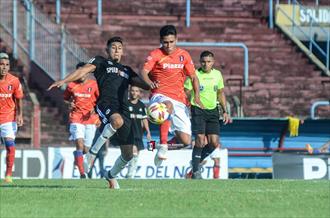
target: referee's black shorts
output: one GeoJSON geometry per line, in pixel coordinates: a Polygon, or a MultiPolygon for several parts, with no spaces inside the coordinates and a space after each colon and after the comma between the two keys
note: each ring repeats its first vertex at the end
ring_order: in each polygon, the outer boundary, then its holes
{"type": "Polygon", "coordinates": [[[212,134],[219,135],[220,128],[219,119],[219,112],[217,107],[214,109],[209,110],[207,109],[202,109],[198,107],[194,106],[191,106],[192,127],[192,131],[194,135],[201,134],[209,135],[212,134]]]}

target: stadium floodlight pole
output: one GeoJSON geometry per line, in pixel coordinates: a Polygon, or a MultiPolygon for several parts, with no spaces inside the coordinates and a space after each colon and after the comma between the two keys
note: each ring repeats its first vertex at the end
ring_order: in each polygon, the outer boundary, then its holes
{"type": "Polygon", "coordinates": [[[316,119],[315,112],[317,107],[320,106],[326,106],[330,105],[330,101],[317,101],[313,103],[311,108],[310,113],[311,119],[316,119]]]}
{"type": "Polygon", "coordinates": [[[18,32],[17,23],[17,0],[13,0],[13,15],[12,13],[13,19],[12,27],[13,29],[13,41],[12,39],[13,47],[12,45],[13,51],[13,56],[16,60],[18,58],[17,43],[17,34],[18,36],[17,30],[18,32]]]}
{"type": "Polygon", "coordinates": [[[191,1],[190,0],[186,0],[186,27],[190,27],[190,15],[191,5],[191,1]]]}
{"type": "Polygon", "coordinates": [[[60,0],[56,0],[56,23],[59,24],[60,24],[61,20],[61,4],[60,0]]]}
{"type": "Polygon", "coordinates": [[[249,72],[249,65],[248,48],[244,43],[238,42],[178,42],[177,45],[179,46],[190,47],[240,47],[244,49],[244,86],[249,86],[249,80],[248,82],[249,72]]]}
{"type": "Polygon", "coordinates": [[[269,28],[273,29],[274,28],[273,19],[273,0],[269,0],[269,28]]]}
{"type": "Polygon", "coordinates": [[[102,0],[98,0],[97,8],[98,14],[97,21],[97,23],[100,27],[102,24],[102,0]]]}

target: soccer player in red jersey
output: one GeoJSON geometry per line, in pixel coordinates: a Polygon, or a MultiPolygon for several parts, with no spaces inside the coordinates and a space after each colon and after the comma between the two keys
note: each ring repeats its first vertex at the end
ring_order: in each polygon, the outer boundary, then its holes
{"type": "MultiPolygon", "coordinates": [[[[74,151],[74,155],[75,163],[79,170],[80,178],[86,178],[85,172],[88,169],[84,169],[83,162],[83,154],[87,153],[93,142],[97,125],[100,121],[98,115],[94,110],[99,93],[99,92],[96,80],[87,79],[87,75],[76,81],[69,83],[64,93],[64,100],[69,104],[70,112],[69,121],[70,119],[70,128],[69,130],[71,135],[69,139],[75,141],[76,145],[76,151],[74,151]]],[[[76,67],[76,69],[85,65],[82,61],[76,67]]]]}
{"type": "Polygon", "coordinates": [[[161,139],[155,159],[155,165],[158,166],[162,163],[162,161],[167,159],[167,152],[168,148],[167,143],[167,136],[170,124],[171,126],[171,130],[175,133],[178,140],[185,145],[189,145],[191,142],[191,125],[189,115],[189,110],[187,106],[187,98],[184,91],[184,82],[187,76],[191,79],[194,91],[195,102],[202,107],[199,96],[199,81],[195,74],[195,68],[191,58],[188,52],[180,48],[176,48],[177,38],[177,33],[176,28],[172,25],[166,25],[161,28],[160,33],[160,38],[161,48],[158,48],[152,51],[147,58],[140,76],[151,88],[151,94],[150,103],[157,102],[161,102],[165,104],[171,116],[171,122],[167,121],[160,126],[161,135],[161,139]]]}
{"type": "Polygon", "coordinates": [[[17,127],[23,125],[23,113],[22,104],[23,92],[21,84],[18,78],[14,76],[9,73],[10,67],[10,63],[9,56],[5,53],[0,53],[0,135],[4,140],[5,145],[7,153],[6,156],[6,166],[5,183],[12,183],[12,169],[14,164],[15,156],[15,139],[17,131],[17,127]]]}

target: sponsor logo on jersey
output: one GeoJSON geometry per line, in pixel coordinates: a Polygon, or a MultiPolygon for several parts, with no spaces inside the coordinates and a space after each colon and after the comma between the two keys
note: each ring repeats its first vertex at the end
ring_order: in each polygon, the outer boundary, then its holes
{"type": "Polygon", "coordinates": [[[12,93],[0,93],[0,97],[3,98],[11,98],[12,97],[12,93]]]}
{"type": "Polygon", "coordinates": [[[76,97],[89,98],[91,97],[91,94],[81,93],[74,93],[75,98],[76,97]]]}
{"type": "Polygon", "coordinates": [[[184,65],[185,64],[178,64],[164,63],[163,65],[163,69],[183,69],[184,65]]]}
{"type": "Polygon", "coordinates": [[[108,67],[107,69],[106,67],[107,73],[111,73],[118,74],[118,75],[127,79],[129,78],[129,75],[125,72],[120,70],[116,67],[108,67]]]}
{"type": "Polygon", "coordinates": [[[118,73],[118,68],[116,67],[108,67],[107,69],[106,67],[107,73],[118,73]]]}
{"type": "Polygon", "coordinates": [[[130,118],[135,119],[142,119],[147,118],[141,114],[130,114],[130,118]]]}

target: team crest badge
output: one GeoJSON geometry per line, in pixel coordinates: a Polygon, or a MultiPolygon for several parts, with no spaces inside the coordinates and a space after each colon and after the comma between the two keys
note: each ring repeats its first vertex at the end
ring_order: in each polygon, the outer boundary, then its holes
{"type": "Polygon", "coordinates": [[[185,56],[181,55],[179,57],[180,62],[183,62],[184,61],[184,57],[185,56]]]}
{"type": "Polygon", "coordinates": [[[10,86],[9,84],[8,89],[10,92],[13,88],[13,86],[11,85],[10,86]]]}
{"type": "Polygon", "coordinates": [[[93,91],[92,90],[92,88],[90,87],[86,90],[89,92],[93,91]]]}
{"type": "Polygon", "coordinates": [[[131,106],[129,106],[129,111],[133,111],[133,107],[131,106]]]}

